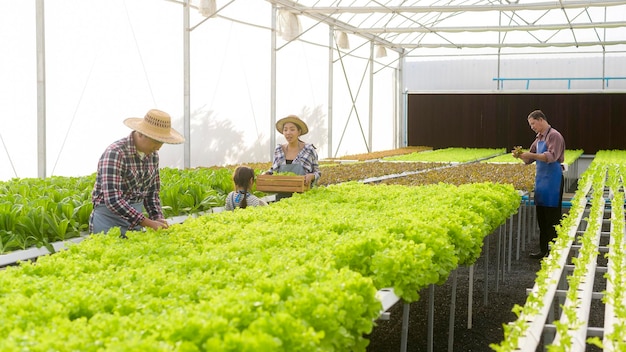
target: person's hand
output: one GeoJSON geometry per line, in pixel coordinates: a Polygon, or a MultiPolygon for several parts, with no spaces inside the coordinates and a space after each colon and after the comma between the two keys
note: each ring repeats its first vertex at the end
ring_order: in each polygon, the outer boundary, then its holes
{"type": "Polygon", "coordinates": [[[157,230],[161,228],[167,228],[170,226],[169,225],[165,219],[158,219],[154,220],[146,218],[141,224],[145,227],[153,228],[151,229],[157,230]]]}
{"type": "Polygon", "coordinates": [[[526,163],[530,163],[532,154],[528,152],[523,152],[523,153],[519,155],[519,158],[526,163]]]}
{"type": "Polygon", "coordinates": [[[169,226],[169,225],[166,219],[156,219],[155,221],[159,223],[160,223],[160,229],[161,227],[164,228],[168,228],[169,226]]]}
{"type": "Polygon", "coordinates": [[[306,174],[305,177],[305,182],[307,185],[311,185],[312,181],[315,179],[315,175],[313,174],[306,174]]]}
{"type": "Polygon", "coordinates": [[[521,146],[516,146],[512,151],[512,156],[515,158],[520,158],[523,153],[524,153],[521,146]]]}

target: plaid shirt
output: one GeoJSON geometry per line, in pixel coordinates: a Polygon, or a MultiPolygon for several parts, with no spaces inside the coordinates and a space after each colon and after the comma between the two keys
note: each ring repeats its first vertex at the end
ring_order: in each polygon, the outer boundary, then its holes
{"type": "Polygon", "coordinates": [[[103,203],[111,211],[129,222],[131,228],[137,226],[145,219],[144,215],[133,208],[130,204],[142,202],[151,219],[159,219],[163,217],[159,195],[160,189],[159,162],[159,156],[157,152],[141,157],[135,146],[132,133],[127,137],[123,138],[110,145],[103,153],[98,164],[97,177],[92,194],[92,202],[94,207],[103,203]]]}
{"type": "MultiPolygon", "coordinates": [[[[314,145],[305,143],[304,147],[300,151],[296,157],[292,162],[294,164],[300,164],[307,173],[313,173],[315,177],[314,183],[320,178],[321,174],[318,162],[318,156],[314,145]]],[[[274,154],[274,159],[273,164],[268,173],[272,174],[279,171],[278,170],[281,165],[286,165],[286,157],[282,146],[279,144],[276,148],[274,154]]]]}

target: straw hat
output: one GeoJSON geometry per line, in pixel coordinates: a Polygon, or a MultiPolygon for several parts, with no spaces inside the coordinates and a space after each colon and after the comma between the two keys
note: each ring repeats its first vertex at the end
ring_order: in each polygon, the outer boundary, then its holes
{"type": "Polygon", "coordinates": [[[134,117],[125,119],[124,124],[132,129],[160,142],[171,144],[182,144],[186,139],[179,133],[171,127],[171,116],[165,112],[155,109],[150,109],[143,118],[138,118],[134,117]]]}
{"type": "Polygon", "coordinates": [[[290,122],[296,125],[300,128],[301,132],[301,135],[304,135],[308,133],[308,127],[305,122],[295,115],[290,115],[281,119],[276,122],[276,128],[281,135],[283,131],[284,124],[290,122]]]}

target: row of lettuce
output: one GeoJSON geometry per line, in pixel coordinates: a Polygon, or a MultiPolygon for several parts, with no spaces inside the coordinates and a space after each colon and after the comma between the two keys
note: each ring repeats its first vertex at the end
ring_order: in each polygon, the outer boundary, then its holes
{"type": "MultiPolygon", "coordinates": [[[[89,217],[93,208],[91,201],[91,193],[95,180],[95,174],[82,177],[63,177],[57,176],[44,179],[33,178],[15,179],[0,183],[0,254],[30,247],[45,247],[53,253],[52,243],[79,236],[87,230],[89,217]]],[[[161,198],[164,214],[168,218],[175,216],[206,211],[212,208],[224,205],[226,195],[233,189],[232,176],[232,168],[199,168],[191,170],[183,170],[171,168],[162,168],[161,173],[162,185],[161,198]]]]}
{"type": "MultiPolygon", "coordinates": [[[[87,230],[89,216],[92,210],[90,194],[95,180],[95,174],[83,177],[50,177],[46,179],[15,179],[0,183],[0,254],[32,247],[45,247],[54,252],[51,243],[79,236],[87,230]]],[[[234,166],[226,167],[200,168],[183,170],[168,168],[161,169],[162,188],[161,196],[165,217],[170,218],[176,216],[205,212],[224,205],[226,195],[233,189],[232,178],[234,166]]],[[[398,163],[322,164],[323,174],[320,185],[326,185],[381,176],[439,168],[442,164],[446,164],[487,159],[496,155],[511,156],[502,148],[448,148],[431,151],[424,148],[406,148],[395,153],[404,152],[403,163],[398,163]]],[[[395,179],[410,185],[443,182],[458,184],[472,182],[499,182],[512,184],[520,190],[531,191],[534,177],[533,168],[520,167],[510,171],[456,169],[443,177],[441,172],[420,174],[420,181],[395,179]]],[[[573,161],[582,154],[582,150],[567,151],[566,158],[573,161]]],[[[269,168],[270,163],[251,164],[258,173],[269,168]]],[[[383,160],[394,160],[399,156],[388,156],[383,160]]]]}
{"type": "Polygon", "coordinates": [[[515,306],[513,310],[518,316],[517,320],[504,326],[504,340],[500,343],[491,345],[492,349],[500,352],[526,350],[535,350],[541,339],[545,324],[553,324],[556,329],[553,340],[543,341],[549,351],[585,350],[588,343],[609,351],[626,351],[626,310],[624,304],[626,300],[626,284],[623,279],[626,262],[624,239],[624,178],[626,174],[626,151],[598,151],[590,166],[580,177],[577,190],[571,202],[572,206],[568,214],[563,217],[557,229],[558,236],[551,249],[549,257],[543,260],[532,290],[523,306],[515,306]],[[590,306],[595,285],[603,279],[606,284],[599,287],[606,287],[602,294],[602,301],[605,307],[603,338],[588,336],[587,331],[590,306]],[[605,209],[610,209],[610,225],[608,251],[604,256],[608,259],[606,274],[596,273],[603,222],[605,222],[605,209]],[[548,312],[553,305],[556,289],[560,282],[567,282],[565,301],[560,305],[561,313],[554,321],[550,321],[548,312]],[[580,246],[570,264],[568,258],[574,245],[580,246]],[[575,267],[570,271],[565,270],[565,263],[575,267]]]}
{"type": "Polygon", "coordinates": [[[130,232],[126,241],[114,233],[93,235],[64,251],[0,271],[0,350],[81,351],[365,351],[368,343],[366,338],[381,310],[381,304],[376,295],[381,288],[392,287],[397,295],[409,302],[419,300],[419,291],[431,284],[442,283],[457,266],[473,264],[480,255],[484,239],[518,210],[521,196],[511,185],[486,183],[457,186],[444,184],[415,187],[384,185],[373,186],[355,182],[318,188],[268,206],[199,216],[158,231],[130,232]]]}
{"type": "MultiPolygon", "coordinates": [[[[0,254],[32,247],[46,247],[50,252],[55,251],[51,243],[79,236],[87,230],[89,217],[93,208],[91,201],[91,194],[96,175],[92,174],[84,177],[50,177],[46,179],[28,178],[0,182],[0,254]]],[[[164,214],[167,218],[204,212],[224,205],[226,196],[233,189],[232,174],[234,166],[225,167],[198,168],[182,170],[171,168],[161,168],[161,198],[164,214]]],[[[480,155],[493,154],[493,149],[477,150],[461,148],[447,148],[441,158],[457,158],[465,154],[480,155]]],[[[254,164],[257,174],[269,168],[270,163],[254,164]]],[[[413,149],[408,149],[404,152],[409,153],[413,149]]]]}

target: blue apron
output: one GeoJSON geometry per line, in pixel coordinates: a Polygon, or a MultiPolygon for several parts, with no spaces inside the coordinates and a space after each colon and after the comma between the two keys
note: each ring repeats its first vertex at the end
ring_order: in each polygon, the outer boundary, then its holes
{"type": "MultiPolygon", "coordinates": [[[[539,206],[554,207],[559,207],[561,204],[561,195],[560,190],[562,178],[562,169],[560,163],[557,161],[550,163],[537,160],[536,165],[535,194],[535,204],[539,206]]],[[[539,154],[544,153],[547,149],[545,141],[539,141],[537,145],[537,153],[539,154]]]]}

